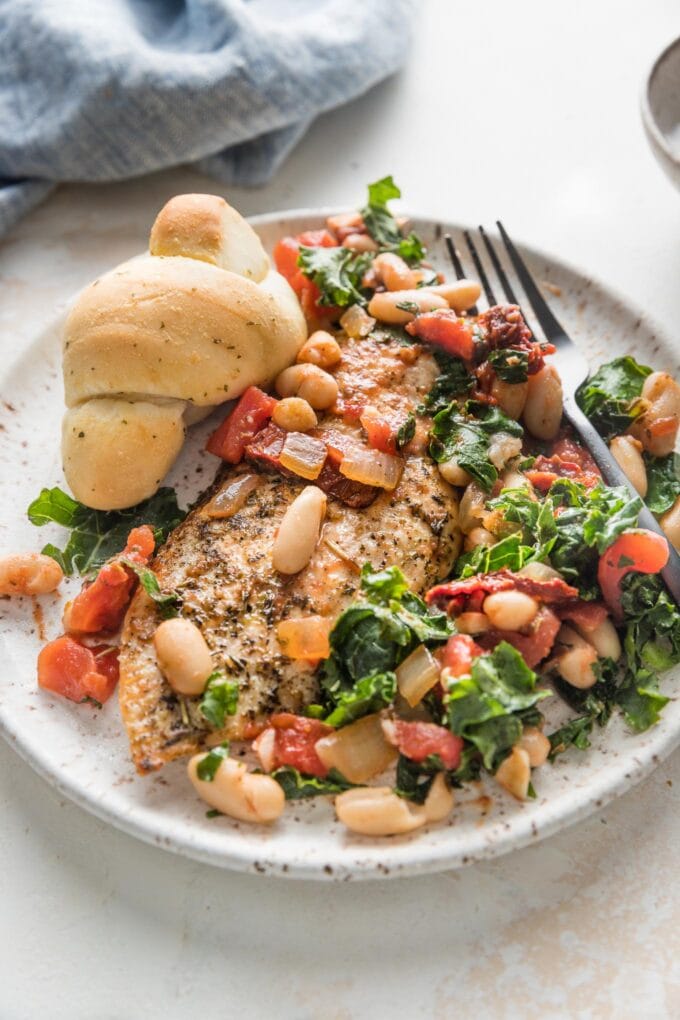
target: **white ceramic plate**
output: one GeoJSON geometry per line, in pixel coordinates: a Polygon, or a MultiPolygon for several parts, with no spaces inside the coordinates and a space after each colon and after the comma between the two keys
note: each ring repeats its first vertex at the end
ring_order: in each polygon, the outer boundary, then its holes
{"type": "MultiPolygon", "coordinates": [[[[219,866],[274,875],[340,879],[432,872],[493,856],[538,840],[588,814],[641,779],[680,742],[680,701],[669,702],[660,724],[641,736],[627,732],[618,718],[594,736],[592,748],[586,753],[573,751],[535,773],[536,800],[518,804],[490,781],[461,792],[453,815],[447,822],[411,836],[377,840],[351,836],[335,822],[331,806],[325,799],[289,805],[283,819],[272,828],[256,828],[223,818],[209,819],[186,779],[183,765],[179,762],[148,778],[137,777],[131,764],[115,697],[101,711],[71,703],[36,689],[35,660],[43,638],[57,635],[63,597],[47,596],[35,607],[30,600],[0,600],[0,632],[3,638],[5,662],[0,690],[0,725],[6,738],[33,768],[66,795],[97,816],[150,843],[219,866]]],[[[62,390],[60,378],[59,323],[36,338],[1,381],[4,429],[0,433],[2,552],[41,548],[44,543],[65,538],[57,526],[35,529],[25,518],[25,509],[42,487],[63,484],[59,455],[62,390]]],[[[537,277],[560,291],[546,293],[556,312],[594,363],[628,351],[657,367],[678,372],[672,344],[619,297],[558,260],[524,250],[537,277]]],[[[176,485],[185,503],[210,482],[215,461],[201,452],[206,434],[214,427],[218,414],[195,429],[169,482],[176,485]]],[[[324,212],[291,212],[253,220],[268,247],[283,235],[322,224],[324,212]]],[[[447,270],[441,235],[450,225],[413,220],[426,242],[436,264],[447,270]]],[[[680,670],[664,676],[663,691],[676,697],[680,690],[680,670]]],[[[556,703],[551,722],[566,715],[556,703]]]]}

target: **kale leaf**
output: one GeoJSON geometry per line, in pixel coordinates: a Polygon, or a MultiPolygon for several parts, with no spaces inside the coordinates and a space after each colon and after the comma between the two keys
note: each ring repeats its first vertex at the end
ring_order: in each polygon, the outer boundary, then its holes
{"type": "Polygon", "coordinates": [[[434,356],[439,368],[440,372],[426,397],[418,408],[420,414],[434,415],[448,407],[454,398],[465,396],[469,393],[475,382],[474,376],[468,371],[462,359],[448,354],[442,350],[434,349],[434,356]]]}
{"type": "Polygon", "coordinates": [[[662,514],[670,508],[680,494],[680,455],[675,452],[663,457],[655,457],[645,452],[644,457],[647,475],[648,487],[645,501],[650,510],[656,514],[662,514]]]}
{"type": "Polygon", "coordinates": [[[367,564],[362,571],[362,588],[364,600],[351,605],[340,615],[330,635],[331,654],[322,667],[321,684],[332,706],[337,706],[343,719],[350,713],[353,719],[374,710],[372,706],[384,701],[391,689],[393,670],[419,643],[434,644],[446,641],[453,629],[446,614],[428,608],[423,600],[410,591],[403,574],[396,566],[376,572],[367,564]]]}
{"type": "Polygon", "coordinates": [[[357,254],[344,247],[313,247],[301,246],[299,250],[298,265],[306,276],[316,284],[320,292],[318,303],[325,306],[345,307],[356,304],[364,306],[368,303],[366,297],[360,289],[362,279],[371,259],[366,254],[357,254]]]}
{"type": "Polygon", "coordinates": [[[229,757],[229,742],[225,741],[218,746],[213,748],[198,762],[196,770],[199,779],[206,782],[212,782],[220,766],[225,759],[229,757]]]}
{"type": "Polygon", "coordinates": [[[282,787],[286,800],[294,800],[317,796],[338,794],[356,785],[347,780],[336,769],[330,769],[326,778],[304,775],[292,766],[282,766],[270,774],[282,787]]]}
{"type": "Polygon", "coordinates": [[[236,714],[238,704],[239,686],[237,681],[227,679],[225,674],[219,670],[215,670],[208,678],[203,695],[200,702],[200,710],[203,715],[212,726],[219,728],[223,726],[227,715],[232,716],[236,714]]]}
{"type": "Polygon", "coordinates": [[[540,717],[535,707],[539,701],[551,695],[549,691],[536,689],[536,674],[527,666],[519,652],[506,642],[500,642],[492,652],[481,655],[473,661],[470,676],[455,680],[445,696],[448,725],[452,732],[462,737],[474,746],[481,756],[485,768],[493,773],[520,738],[525,722],[534,722],[540,717]]]}
{"type": "Polygon", "coordinates": [[[642,407],[638,402],[645,379],[653,371],[649,367],[638,364],[632,356],[625,356],[616,359],[602,366],[576,390],[576,401],[604,438],[609,439],[624,432],[641,412],[642,407]]]}
{"type": "Polygon", "coordinates": [[[162,592],[157,578],[153,571],[145,567],[140,566],[127,558],[121,558],[122,563],[136,574],[141,585],[149,597],[153,600],[162,619],[169,619],[177,616],[181,602],[180,597],[176,591],[162,592]]]}
{"type": "Polygon", "coordinates": [[[414,412],[409,412],[406,418],[397,430],[396,441],[397,449],[401,449],[409,443],[414,438],[416,429],[416,421],[414,412]]]}
{"type": "Polygon", "coordinates": [[[363,220],[368,232],[382,250],[395,251],[409,263],[419,263],[425,255],[425,249],[416,234],[412,233],[404,237],[395,218],[389,210],[387,204],[390,200],[401,197],[401,192],[390,175],[368,186],[368,203],[361,211],[363,220]]]}
{"type": "Polygon", "coordinates": [[[334,727],[339,728],[353,722],[365,715],[379,711],[390,704],[395,698],[397,687],[397,681],[395,673],[391,671],[372,673],[357,681],[351,690],[341,691],[336,700],[336,705],[332,712],[326,717],[325,722],[334,727]]]}
{"type": "Polygon", "coordinates": [[[42,490],[40,494],[30,505],[27,512],[30,521],[38,527],[54,521],[72,531],[64,550],[50,543],[42,551],[56,560],[68,576],[76,570],[82,575],[93,573],[106,561],[124,548],[131,528],[146,524],[153,528],[157,546],[163,543],[171,532],[184,519],[185,513],[178,506],[175,491],[167,487],[161,488],[149,499],[131,508],[118,511],[100,511],[89,508],[78,502],[57,487],[42,490]]]}
{"type": "Polygon", "coordinates": [[[526,382],[528,378],[528,368],[529,358],[528,351],[509,348],[501,348],[489,353],[488,361],[498,378],[510,384],[526,382]]]}
{"type": "Polygon", "coordinates": [[[456,462],[488,492],[498,478],[498,471],[488,458],[492,438],[501,432],[517,438],[523,435],[522,425],[509,418],[496,406],[492,406],[469,399],[462,408],[454,402],[435,416],[431,432],[430,453],[435,461],[442,462],[455,458],[456,462]]]}

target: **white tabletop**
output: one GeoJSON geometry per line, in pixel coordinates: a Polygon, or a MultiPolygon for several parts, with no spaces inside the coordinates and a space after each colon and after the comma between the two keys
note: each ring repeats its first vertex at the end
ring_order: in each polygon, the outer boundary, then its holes
{"type": "MultiPolygon", "coordinates": [[[[489,1017],[668,1018],[680,1015],[677,927],[680,758],[677,754],[627,796],[570,830],[503,859],[432,877],[339,885],[303,883],[234,875],[171,856],[118,833],[64,800],[0,743],[2,946],[0,957],[0,1018],[94,1020],[232,1016],[286,1020],[410,1017],[489,1017]]],[[[68,296],[95,274],[143,247],[155,211],[178,190],[221,190],[242,212],[360,202],[367,182],[392,172],[413,208],[455,220],[490,223],[500,214],[516,236],[565,258],[629,294],[630,300],[673,331],[680,308],[680,199],[652,160],[639,122],[638,97],[643,74],[657,51],[680,31],[677,3],[575,0],[569,4],[483,2],[473,5],[427,0],[409,69],[361,100],[318,122],[270,186],[258,191],[225,188],[185,170],[106,187],[64,187],[15,230],[0,249],[0,326],[4,350],[13,349],[52,317],[68,296]]]]}

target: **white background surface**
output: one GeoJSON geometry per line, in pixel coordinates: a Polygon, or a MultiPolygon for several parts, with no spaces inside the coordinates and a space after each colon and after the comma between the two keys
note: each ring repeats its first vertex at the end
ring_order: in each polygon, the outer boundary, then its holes
{"type": "MultiPolygon", "coordinates": [[[[680,1013],[677,870],[679,759],[677,754],[625,798],[568,832],[502,860],[435,877],[343,886],[290,883],[232,875],[172,857],[116,832],[62,801],[3,744],[0,748],[0,892],[1,896],[0,1019],[107,1020],[236,1016],[288,1020],[405,1017],[486,1017],[671,1018],[680,1013]]],[[[624,291],[672,332],[680,309],[680,202],[646,148],[637,108],[642,74],[658,50],[680,31],[680,9],[670,0],[557,4],[426,0],[410,68],[369,96],[316,124],[272,185],[261,191],[230,190],[227,197],[244,212],[361,201],[366,182],[392,171],[411,207],[455,220],[492,222],[499,214],[517,237],[557,253],[624,291]]],[[[144,246],[156,210],[177,190],[221,190],[192,172],[179,171],[113,187],[66,187],[21,225],[0,248],[0,326],[4,358],[49,319],[70,293],[98,272],[144,246]]]]}

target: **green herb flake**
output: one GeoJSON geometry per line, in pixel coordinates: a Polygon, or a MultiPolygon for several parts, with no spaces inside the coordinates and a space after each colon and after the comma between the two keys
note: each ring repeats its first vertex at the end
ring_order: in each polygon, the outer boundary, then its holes
{"type": "Polygon", "coordinates": [[[212,749],[198,762],[196,772],[199,779],[205,782],[211,782],[213,781],[220,766],[225,759],[229,757],[229,742],[225,741],[218,746],[212,749]]]}
{"type": "Polygon", "coordinates": [[[414,439],[416,428],[416,423],[415,414],[411,411],[407,417],[397,430],[396,441],[397,449],[401,449],[414,439]]]}
{"type": "Polygon", "coordinates": [[[227,716],[235,716],[238,706],[239,686],[237,681],[227,679],[223,671],[217,669],[208,678],[204,692],[200,702],[200,710],[203,715],[212,726],[219,729],[223,727],[227,716]]]}
{"type": "Polygon", "coordinates": [[[318,303],[325,306],[344,307],[356,304],[363,306],[367,305],[367,298],[360,288],[363,277],[370,263],[370,257],[365,254],[357,254],[344,247],[313,247],[301,246],[299,250],[298,265],[306,276],[316,284],[320,292],[318,303]]]}

